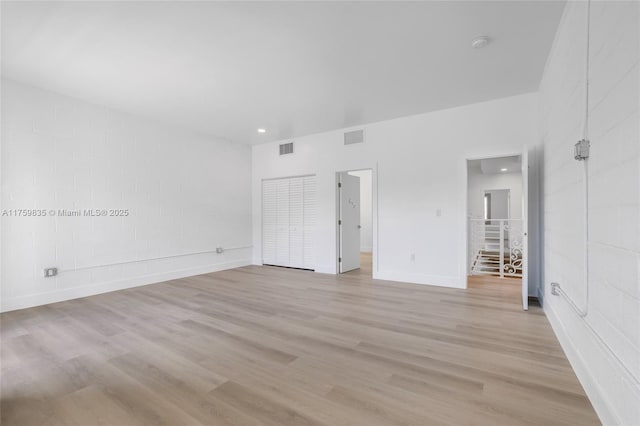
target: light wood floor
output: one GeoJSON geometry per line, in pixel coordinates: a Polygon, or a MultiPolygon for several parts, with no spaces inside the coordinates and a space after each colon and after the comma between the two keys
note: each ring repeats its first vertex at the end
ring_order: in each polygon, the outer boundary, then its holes
{"type": "Polygon", "coordinates": [[[534,307],[527,313],[520,310],[519,286],[505,286],[494,278],[471,283],[468,291],[372,280],[366,268],[337,276],[271,267],[252,266],[3,314],[1,318],[2,348],[2,425],[260,425],[315,425],[599,425],[595,414],[566,359],[541,309],[534,307]]]}

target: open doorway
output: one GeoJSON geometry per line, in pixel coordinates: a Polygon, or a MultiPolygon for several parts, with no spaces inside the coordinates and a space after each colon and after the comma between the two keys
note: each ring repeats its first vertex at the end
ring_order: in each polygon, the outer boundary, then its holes
{"type": "MultiPolygon", "coordinates": [[[[514,301],[518,301],[526,291],[526,179],[523,179],[523,155],[467,160],[467,206],[468,228],[467,238],[468,254],[467,258],[468,286],[494,286],[502,292],[513,293],[514,301]]],[[[528,308],[526,297],[522,297],[524,310],[528,308]]]]}
{"type": "Polygon", "coordinates": [[[346,273],[372,276],[373,226],[373,217],[372,213],[373,207],[372,198],[373,194],[372,169],[365,169],[340,172],[336,173],[337,185],[337,212],[338,216],[337,231],[338,248],[337,253],[337,269],[339,274],[346,273]]]}

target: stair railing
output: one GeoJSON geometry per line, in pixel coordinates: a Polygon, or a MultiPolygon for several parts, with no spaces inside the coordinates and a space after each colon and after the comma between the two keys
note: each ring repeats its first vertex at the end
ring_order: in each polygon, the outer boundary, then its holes
{"type": "Polygon", "coordinates": [[[468,269],[471,275],[497,275],[501,277],[522,277],[523,245],[523,234],[522,219],[498,219],[486,220],[469,218],[469,243],[470,249],[468,269]]]}

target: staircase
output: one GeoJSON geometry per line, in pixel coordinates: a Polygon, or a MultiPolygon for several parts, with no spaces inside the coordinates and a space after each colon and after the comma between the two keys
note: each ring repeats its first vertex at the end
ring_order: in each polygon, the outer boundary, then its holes
{"type": "MultiPolygon", "coordinates": [[[[480,250],[473,261],[471,269],[471,274],[474,275],[487,274],[485,275],[501,276],[501,272],[500,251],[480,250]]],[[[513,272],[504,275],[522,276],[522,269],[521,262],[517,262],[513,268],[513,272]]],[[[506,264],[507,266],[512,262],[508,253],[502,253],[502,269],[506,264]]],[[[516,254],[514,260],[522,260],[522,254],[516,254]]]]}
{"type": "Polygon", "coordinates": [[[470,219],[469,226],[470,233],[469,256],[469,274],[474,275],[489,275],[503,277],[522,277],[523,271],[523,236],[521,220],[495,220],[487,221],[479,219],[470,219]]]}

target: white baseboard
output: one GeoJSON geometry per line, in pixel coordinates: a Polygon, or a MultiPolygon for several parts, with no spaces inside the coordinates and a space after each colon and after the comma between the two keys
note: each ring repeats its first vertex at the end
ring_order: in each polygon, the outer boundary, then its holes
{"type": "Polygon", "coordinates": [[[373,279],[410,283],[415,284],[428,285],[452,288],[466,288],[466,283],[460,281],[460,277],[448,276],[424,275],[404,272],[390,271],[381,271],[373,274],[373,279]]]}
{"type": "MultiPolygon", "coordinates": [[[[544,310],[554,332],[572,367],[602,423],[606,426],[621,425],[625,424],[615,412],[611,405],[607,400],[606,392],[601,387],[596,377],[593,376],[592,371],[587,364],[571,337],[571,333],[566,330],[562,322],[554,310],[549,303],[544,305],[544,310]]],[[[598,344],[594,341],[593,347],[581,349],[587,351],[598,350],[597,346],[598,344]]],[[[615,367],[612,363],[610,371],[614,371],[615,367]]],[[[605,355],[603,359],[609,361],[605,355]]]]}
{"type": "Polygon", "coordinates": [[[177,270],[165,273],[146,275],[128,279],[99,283],[78,287],[35,294],[2,300],[1,312],[5,312],[53,303],[110,292],[130,288],[163,282],[169,280],[210,273],[250,265],[251,261],[248,259],[208,265],[194,268],[189,268],[177,270]]]}

